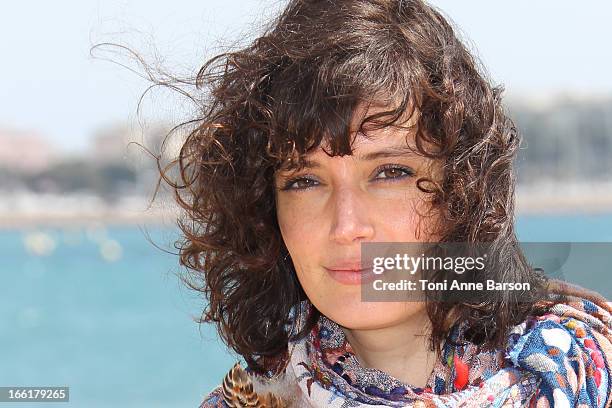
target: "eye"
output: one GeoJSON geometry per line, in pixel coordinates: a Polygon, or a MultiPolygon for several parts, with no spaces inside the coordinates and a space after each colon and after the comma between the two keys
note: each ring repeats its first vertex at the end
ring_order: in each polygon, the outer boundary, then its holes
{"type": "MultiPolygon", "coordinates": [[[[383,174],[385,177],[376,177],[372,180],[379,181],[398,181],[414,175],[414,171],[407,167],[395,165],[386,165],[378,168],[376,174],[383,174]]],[[[300,177],[291,178],[284,182],[280,188],[283,191],[303,191],[318,186],[319,182],[316,180],[307,176],[298,176],[300,177]]]]}
{"type": "Polygon", "coordinates": [[[317,185],[317,181],[310,178],[304,177],[296,177],[286,181],[280,189],[284,191],[289,190],[305,190],[313,187],[317,185]]]}
{"type": "Polygon", "coordinates": [[[373,180],[379,180],[394,181],[399,179],[403,179],[414,175],[414,171],[411,169],[406,167],[394,165],[386,165],[379,168],[377,174],[384,174],[386,177],[377,177],[373,180]]]}

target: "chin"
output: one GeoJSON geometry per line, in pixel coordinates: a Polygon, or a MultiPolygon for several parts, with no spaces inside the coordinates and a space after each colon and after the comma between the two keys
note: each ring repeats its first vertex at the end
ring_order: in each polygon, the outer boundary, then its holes
{"type": "Polygon", "coordinates": [[[349,300],[335,298],[336,301],[315,305],[321,313],[338,324],[348,329],[373,329],[391,326],[398,324],[423,311],[424,313],[424,304],[420,302],[361,302],[360,296],[349,300]]]}

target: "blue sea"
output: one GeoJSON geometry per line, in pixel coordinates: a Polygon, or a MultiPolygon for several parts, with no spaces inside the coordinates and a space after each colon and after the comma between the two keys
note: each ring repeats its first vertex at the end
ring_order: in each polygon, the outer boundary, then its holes
{"type": "MultiPolygon", "coordinates": [[[[177,275],[181,271],[173,246],[178,231],[156,227],[98,227],[76,229],[0,230],[0,362],[0,386],[70,386],[70,402],[60,405],[74,407],[197,407],[203,397],[215,386],[238,358],[229,352],[219,340],[212,326],[196,324],[194,320],[200,314],[204,300],[180,284],[177,275]]],[[[612,215],[577,215],[556,216],[522,216],[516,221],[520,241],[612,242],[612,215]]],[[[5,405],[21,407],[42,405],[16,403],[5,405]]]]}

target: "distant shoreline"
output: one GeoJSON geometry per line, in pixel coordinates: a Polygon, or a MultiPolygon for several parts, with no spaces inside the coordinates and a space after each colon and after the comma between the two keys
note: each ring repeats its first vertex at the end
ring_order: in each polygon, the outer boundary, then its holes
{"type": "Polygon", "coordinates": [[[518,188],[516,194],[516,211],[517,215],[580,214],[612,214],[612,183],[588,183],[569,183],[565,185],[557,183],[543,183],[533,186],[518,188]]]}
{"type": "Polygon", "coordinates": [[[47,214],[43,213],[33,214],[13,214],[9,216],[5,214],[0,214],[0,229],[14,229],[35,228],[40,226],[51,227],[63,227],[68,228],[72,227],[87,226],[94,224],[125,226],[136,226],[140,225],[173,227],[177,225],[176,220],[177,217],[167,213],[135,214],[112,212],[97,215],[76,213],[68,215],[64,214],[47,214]]]}
{"type": "Polygon", "coordinates": [[[579,214],[612,214],[612,196],[593,198],[586,202],[583,198],[565,197],[542,197],[535,196],[522,198],[521,200],[517,199],[515,211],[517,215],[548,215],[579,214]]]}

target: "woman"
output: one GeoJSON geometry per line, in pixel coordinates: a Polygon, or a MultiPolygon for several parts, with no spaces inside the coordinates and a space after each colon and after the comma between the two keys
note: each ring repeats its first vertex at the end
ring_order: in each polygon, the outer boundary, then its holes
{"type": "Polygon", "coordinates": [[[206,294],[208,303],[201,322],[215,322],[224,341],[247,361],[246,371],[237,364],[200,407],[285,406],[350,407],[383,406],[610,406],[611,310],[602,296],[546,278],[529,267],[517,244],[513,223],[514,181],[512,164],[520,141],[501,104],[501,88],[491,85],[441,14],[420,0],[292,0],[264,34],[245,49],[220,55],[207,62],[198,75],[198,84],[211,92],[197,127],[183,145],[178,162],[183,185],[175,185],[179,202],[186,212],[181,260],[193,273],[187,283],[206,294]],[[489,277],[529,283],[531,290],[520,294],[482,291],[478,298],[452,302],[434,301],[435,292],[422,301],[361,302],[361,283],[365,268],[361,263],[362,244],[378,242],[486,242],[496,251],[489,277]]]}

